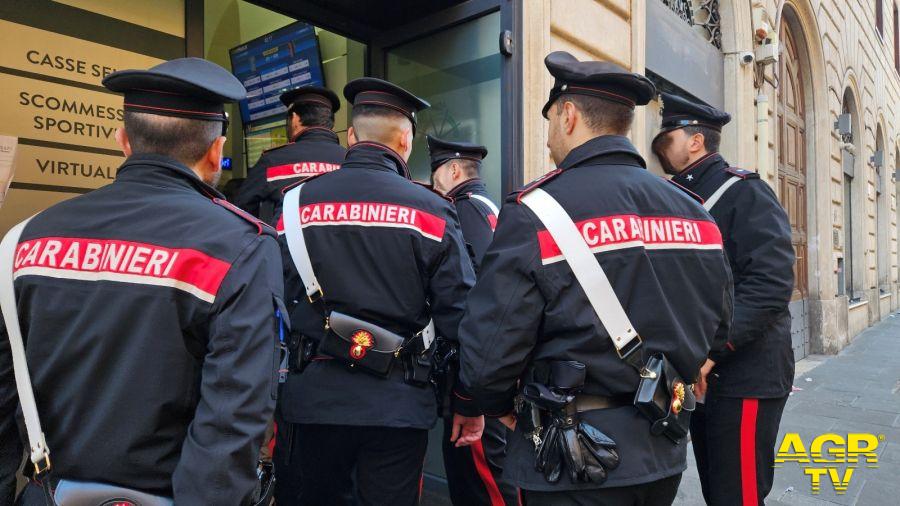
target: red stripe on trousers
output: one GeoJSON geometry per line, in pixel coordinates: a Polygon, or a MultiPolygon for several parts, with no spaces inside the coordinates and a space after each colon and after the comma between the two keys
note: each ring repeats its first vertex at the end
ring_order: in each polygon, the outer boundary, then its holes
{"type": "Polygon", "coordinates": [[[267,446],[268,446],[270,452],[270,456],[274,459],[278,431],[278,427],[277,423],[273,422],[273,436],[267,446]]]}
{"type": "Polygon", "coordinates": [[[471,445],[473,460],[478,474],[485,486],[491,501],[491,506],[504,506],[505,502],[497,484],[491,472],[486,459],[482,441],[479,440],[471,445]]]}
{"type": "Polygon", "coordinates": [[[742,498],[744,506],[758,506],[757,483],[756,448],[756,426],[758,410],[758,399],[743,399],[740,430],[740,454],[742,498]]]}
{"type": "Polygon", "coordinates": [[[424,466],[427,455],[423,457],[422,468],[421,468],[419,484],[418,489],[418,494],[416,504],[420,503],[423,495],[424,487],[424,466]]]}

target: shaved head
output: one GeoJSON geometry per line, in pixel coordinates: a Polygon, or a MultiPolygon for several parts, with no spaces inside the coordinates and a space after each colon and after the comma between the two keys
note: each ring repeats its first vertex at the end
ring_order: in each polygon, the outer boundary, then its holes
{"type": "Polygon", "coordinates": [[[358,141],[372,141],[392,146],[404,131],[412,130],[412,123],[404,114],[385,107],[360,104],[353,107],[351,123],[358,141]]]}

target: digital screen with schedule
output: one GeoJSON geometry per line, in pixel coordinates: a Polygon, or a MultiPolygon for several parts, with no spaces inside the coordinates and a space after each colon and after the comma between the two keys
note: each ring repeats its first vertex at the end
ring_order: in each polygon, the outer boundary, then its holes
{"type": "Polygon", "coordinates": [[[313,26],[302,22],[297,22],[229,50],[233,73],[244,85],[247,90],[247,98],[239,103],[242,119],[245,125],[259,122],[285,112],[285,108],[278,98],[283,92],[305,85],[323,85],[323,73],[316,34],[313,26]]]}

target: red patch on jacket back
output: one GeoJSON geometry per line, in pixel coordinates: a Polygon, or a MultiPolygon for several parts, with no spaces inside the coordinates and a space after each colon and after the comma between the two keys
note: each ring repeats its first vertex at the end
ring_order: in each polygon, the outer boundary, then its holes
{"type": "Polygon", "coordinates": [[[269,167],[266,171],[267,181],[269,182],[300,177],[307,177],[313,175],[331,172],[340,168],[340,164],[325,162],[306,161],[308,162],[300,162],[269,167]]]}
{"type": "MultiPolygon", "coordinates": [[[[432,240],[441,241],[444,234],[446,223],[442,218],[418,209],[397,204],[366,202],[339,202],[335,203],[319,203],[300,206],[300,220],[303,227],[312,226],[331,226],[344,225],[411,229],[432,240]]],[[[283,219],[279,218],[276,229],[279,233],[283,233],[284,229],[283,219]]]]}
{"type": "Polygon", "coordinates": [[[88,281],[110,281],[170,287],[189,293],[212,304],[223,279],[230,269],[231,264],[194,249],[186,248],[170,248],[151,244],[113,239],[74,238],[66,237],[45,237],[22,242],[17,246],[14,264],[14,277],[32,275],[88,281]]]}
{"type": "MultiPolygon", "coordinates": [[[[722,240],[720,231],[714,222],[675,217],[657,216],[616,215],[588,219],[575,224],[593,253],[638,247],[649,249],[722,249],[722,240]]],[[[558,246],[548,231],[544,230],[537,233],[543,265],[550,264],[564,259],[558,246]]]]}

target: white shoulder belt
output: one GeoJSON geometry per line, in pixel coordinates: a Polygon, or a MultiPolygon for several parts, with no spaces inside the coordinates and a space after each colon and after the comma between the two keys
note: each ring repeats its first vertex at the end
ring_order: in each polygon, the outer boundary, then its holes
{"type": "Polygon", "coordinates": [[[11,350],[16,386],[24,417],[30,449],[30,459],[34,466],[37,474],[46,473],[50,468],[50,454],[41,425],[28,369],[22,335],[17,310],[14,288],[14,260],[16,248],[23,230],[31,218],[14,226],[0,242],[0,288],[0,305],[5,323],[11,350]]]}
{"type": "Polygon", "coordinates": [[[608,333],[620,358],[626,359],[633,355],[638,358],[640,354],[634,354],[641,346],[641,339],[631,322],[615,293],[602,267],[588,247],[573,221],[560,204],[550,194],[538,188],[527,193],[521,201],[531,209],[544,225],[557,244],[605,329],[608,333]]]}
{"type": "Polygon", "coordinates": [[[492,212],[495,216],[499,216],[499,210],[497,206],[488,198],[484,196],[479,194],[471,193],[469,198],[473,198],[487,205],[492,212]]]}
{"type": "Polygon", "coordinates": [[[742,179],[737,176],[732,176],[727,180],[704,202],[703,207],[709,212],[716,204],[725,192],[733,185],[742,179]]]}

